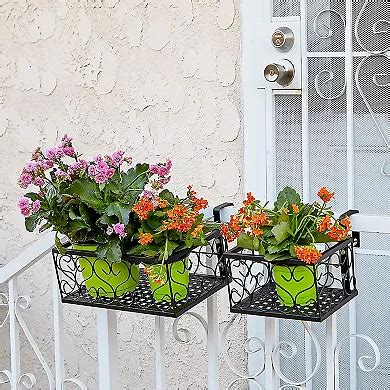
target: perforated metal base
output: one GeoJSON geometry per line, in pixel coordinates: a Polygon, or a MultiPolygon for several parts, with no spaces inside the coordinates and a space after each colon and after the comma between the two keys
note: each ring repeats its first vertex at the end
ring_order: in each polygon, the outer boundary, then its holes
{"type": "Polygon", "coordinates": [[[318,301],[306,306],[299,306],[289,307],[283,305],[277,295],[275,285],[269,284],[257,290],[251,295],[231,307],[231,312],[248,314],[271,317],[319,322],[324,320],[337,310],[343,306],[358,294],[357,289],[348,295],[341,289],[327,288],[323,288],[319,294],[318,301]]]}
{"type": "Polygon", "coordinates": [[[211,276],[190,274],[190,281],[188,289],[188,294],[186,299],[174,303],[166,302],[156,302],[152,295],[147,276],[141,270],[139,284],[133,292],[114,299],[105,297],[94,298],[90,296],[84,286],[74,292],[63,297],[62,302],[79,305],[99,307],[110,309],[156,315],[170,317],[178,317],[222,288],[228,284],[226,278],[211,276]]]}

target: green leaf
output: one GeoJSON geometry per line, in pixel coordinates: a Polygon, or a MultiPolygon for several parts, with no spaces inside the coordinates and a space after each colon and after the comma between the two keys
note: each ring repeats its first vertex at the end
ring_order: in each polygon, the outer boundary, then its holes
{"type": "Polygon", "coordinates": [[[264,255],[264,259],[268,261],[281,260],[289,259],[291,257],[288,255],[282,255],[278,253],[276,254],[270,254],[268,253],[264,255]]]}
{"type": "Polygon", "coordinates": [[[301,204],[301,200],[300,196],[293,188],[289,187],[285,187],[278,195],[277,200],[275,203],[275,208],[280,209],[283,207],[287,207],[293,205],[291,204],[295,204],[297,205],[301,204]]]}
{"type": "Polygon", "coordinates": [[[99,223],[105,225],[110,225],[115,223],[116,221],[115,215],[111,217],[105,214],[104,214],[96,221],[99,223]]]}
{"type": "Polygon", "coordinates": [[[247,234],[244,233],[239,236],[237,240],[237,246],[238,246],[245,249],[252,250],[256,250],[259,248],[254,246],[253,238],[247,234]]]}
{"type": "Polygon", "coordinates": [[[175,242],[169,241],[167,241],[167,248],[168,256],[171,256],[175,249],[180,245],[175,242]]]}
{"type": "Polygon", "coordinates": [[[87,225],[91,225],[93,220],[91,213],[95,213],[84,204],[81,204],[79,207],[80,214],[82,218],[87,225]]]}
{"type": "Polygon", "coordinates": [[[76,220],[74,220],[69,223],[69,230],[72,234],[88,227],[84,221],[80,219],[76,220]]]}
{"type": "Polygon", "coordinates": [[[158,255],[158,252],[154,250],[144,250],[142,253],[142,255],[152,257],[154,257],[158,255]]]}
{"type": "Polygon", "coordinates": [[[276,225],[272,228],[272,232],[275,237],[277,245],[278,244],[279,244],[283,241],[290,236],[289,230],[290,228],[289,222],[282,222],[276,225]]]}
{"type": "Polygon", "coordinates": [[[327,234],[316,231],[312,233],[316,243],[327,243],[335,241],[330,238],[329,238],[327,234]]]}
{"type": "Polygon", "coordinates": [[[286,249],[290,245],[290,241],[286,240],[287,241],[284,241],[278,245],[270,245],[267,247],[267,251],[271,254],[279,253],[280,252],[286,249]]]}
{"type": "Polygon", "coordinates": [[[262,243],[260,242],[258,247],[258,251],[260,255],[264,256],[266,252],[264,247],[262,243]]]}
{"type": "Polygon", "coordinates": [[[172,192],[171,193],[168,189],[164,189],[159,195],[160,198],[167,201],[171,204],[175,203],[175,197],[172,192]]]}
{"type": "Polygon", "coordinates": [[[295,258],[296,256],[295,245],[293,244],[291,244],[289,248],[289,249],[291,256],[295,258]]]}
{"type": "Polygon", "coordinates": [[[117,262],[121,261],[122,255],[121,249],[119,244],[119,240],[118,238],[114,238],[114,239],[109,240],[109,242],[105,244],[99,246],[96,252],[98,256],[98,258],[110,261],[111,262],[117,262]]]}
{"type": "Polygon", "coordinates": [[[125,199],[133,206],[136,202],[138,197],[143,190],[149,179],[149,164],[138,164],[133,168],[129,169],[127,172],[122,174],[121,189],[125,199]]]}
{"type": "Polygon", "coordinates": [[[26,229],[30,232],[33,232],[35,229],[37,225],[39,218],[39,214],[37,213],[35,214],[33,214],[25,218],[25,225],[26,229]]]}
{"type": "Polygon", "coordinates": [[[129,249],[126,253],[127,254],[137,256],[142,255],[142,254],[145,249],[145,247],[141,245],[137,245],[129,249]]]}
{"type": "Polygon", "coordinates": [[[53,225],[49,222],[46,223],[39,228],[39,231],[40,233],[43,232],[51,227],[53,225]]]}
{"type": "Polygon", "coordinates": [[[55,245],[61,255],[64,255],[66,253],[66,249],[62,244],[61,240],[59,238],[57,233],[56,232],[55,239],[55,245]]]}
{"type": "Polygon", "coordinates": [[[113,202],[108,205],[105,211],[105,213],[109,216],[114,216],[114,215],[118,217],[120,222],[126,225],[129,221],[129,216],[131,209],[132,208],[128,205],[123,203],[117,202],[113,202]]]}
{"type": "Polygon", "coordinates": [[[147,224],[154,230],[160,227],[161,225],[161,219],[158,217],[154,215],[150,215],[147,219],[147,224]]]}
{"type": "Polygon", "coordinates": [[[90,207],[98,211],[102,212],[105,206],[100,193],[98,185],[94,182],[88,179],[79,179],[72,183],[68,188],[67,192],[72,195],[77,195],[80,199],[83,202],[90,207]]]}
{"type": "Polygon", "coordinates": [[[38,195],[40,194],[38,194],[33,192],[31,192],[24,195],[24,196],[32,200],[32,201],[41,200],[42,200],[42,197],[38,195]]]}

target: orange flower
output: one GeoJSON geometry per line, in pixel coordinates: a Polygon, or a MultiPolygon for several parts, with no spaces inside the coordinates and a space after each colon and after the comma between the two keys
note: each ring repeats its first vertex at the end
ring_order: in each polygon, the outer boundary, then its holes
{"type": "Polygon", "coordinates": [[[153,242],[153,235],[149,233],[140,233],[138,243],[142,245],[146,245],[153,242]]]}
{"type": "Polygon", "coordinates": [[[319,251],[313,246],[295,246],[295,250],[297,258],[302,261],[303,261],[308,264],[316,264],[323,254],[319,251]]]}
{"type": "Polygon", "coordinates": [[[340,224],[348,230],[348,233],[351,229],[351,222],[349,217],[348,216],[344,218],[340,221],[340,224]]]}
{"type": "Polygon", "coordinates": [[[196,195],[196,191],[193,190],[191,185],[190,185],[186,188],[188,188],[188,196],[190,199],[191,200],[194,212],[197,213],[202,209],[205,209],[208,205],[208,201],[203,198],[197,198],[196,195]]]}
{"type": "Polygon", "coordinates": [[[168,201],[160,198],[157,198],[157,204],[159,208],[163,208],[162,209],[167,207],[168,205],[168,201]]]}
{"type": "Polygon", "coordinates": [[[330,192],[326,187],[322,187],[318,192],[317,195],[326,203],[328,202],[335,197],[335,193],[334,192],[330,192]]]}
{"type": "Polygon", "coordinates": [[[146,220],[150,212],[154,210],[154,206],[151,200],[145,197],[142,197],[134,206],[132,209],[138,216],[141,220],[146,220]]]}
{"type": "Polygon", "coordinates": [[[172,209],[167,212],[168,217],[172,219],[175,218],[184,216],[187,212],[188,211],[187,207],[181,204],[177,204],[172,209]]]}
{"type": "Polygon", "coordinates": [[[268,221],[268,219],[266,213],[262,212],[260,214],[256,214],[252,216],[252,221],[254,224],[265,225],[268,221]]]}
{"type": "Polygon", "coordinates": [[[196,214],[188,209],[186,206],[179,204],[174,206],[175,207],[167,212],[169,220],[163,222],[164,228],[166,230],[175,230],[179,232],[188,232],[193,226],[195,222],[196,218],[196,214]]]}
{"type": "Polygon", "coordinates": [[[298,212],[299,214],[299,206],[295,204],[292,204],[292,206],[293,212],[297,214],[298,212]]]}
{"type": "Polygon", "coordinates": [[[251,192],[248,192],[247,195],[247,199],[243,201],[243,203],[245,206],[249,206],[250,205],[256,200],[254,196],[253,196],[251,192]]]}
{"type": "Polygon", "coordinates": [[[204,225],[200,224],[193,230],[192,234],[191,232],[192,237],[196,238],[197,237],[202,233],[203,233],[203,229],[204,225]]]}
{"type": "Polygon", "coordinates": [[[258,228],[256,228],[252,229],[252,231],[253,235],[258,236],[262,235],[264,232],[263,230],[258,228]]]}
{"type": "Polygon", "coordinates": [[[239,217],[236,215],[231,215],[229,224],[222,224],[220,230],[221,234],[226,238],[228,242],[233,242],[240,234],[243,230],[243,229],[239,221],[239,217]]]}
{"type": "Polygon", "coordinates": [[[346,238],[347,238],[348,234],[349,234],[349,230],[341,226],[342,225],[335,224],[330,230],[327,234],[329,238],[335,241],[340,241],[346,238]]]}
{"type": "Polygon", "coordinates": [[[319,225],[317,229],[320,232],[324,232],[330,229],[331,227],[331,219],[329,215],[326,215],[323,219],[319,225]]]}

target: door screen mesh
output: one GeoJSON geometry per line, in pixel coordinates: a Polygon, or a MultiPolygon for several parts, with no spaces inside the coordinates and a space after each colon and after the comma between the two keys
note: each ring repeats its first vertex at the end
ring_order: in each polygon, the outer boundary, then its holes
{"type": "Polygon", "coordinates": [[[273,16],[276,17],[284,17],[299,16],[300,14],[300,0],[286,0],[282,1],[278,0],[274,0],[273,3],[273,16]]]}
{"type": "MultiPolygon", "coordinates": [[[[302,193],[303,186],[302,167],[302,149],[308,140],[309,157],[309,190],[314,199],[317,190],[322,186],[326,186],[336,192],[335,208],[337,212],[348,210],[348,196],[352,190],[355,206],[363,214],[390,215],[390,0],[307,0],[307,35],[308,59],[308,107],[303,107],[300,95],[275,95],[276,190],[280,190],[286,185],[294,186],[302,193]],[[351,74],[346,74],[346,43],[345,28],[347,19],[346,10],[346,1],[352,1],[353,67],[351,74]],[[350,146],[347,143],[348,125],[347,120],[347,79],[353,84],[353,135],[350,146]],[[307,109],[309,139],[303,140],[301,113],[307,109]],[[347,146],[354,149],[353,164],[348,167],[347,146]],[[349,187],[348,171],[354,171],[354,185],[349,187]]],[[[356,300],[357,312],[357,331],[374,338],[381,352],[381,363],[378,369],[371,373],[362,371],[356,364],[358,357],[373,354],[364,342],[358,340],[356,361],[350,361],[350,352],[348,343],[343,346],[340,357],[340,385],[342,390],[390,390],[390,338],[389,334],[390,312],[390,256],[386,255],[390,250],[390,234],[361,233],[362,246],[357,258],[357,269],[359,295],[356,300]],[[351,389],[350,375],[356,370],[358,384],[356,389],[351,389]],[[383,251],[382,255],[372,253],[377,250],[383,251]]],[[[281,320],[279,324],[280,340],[291,340],[297,344],[299,353],[295,359],[281,359],[282,370],[292,381],[305,378],[305,338],[302,326],[291,321],[281,320]]],[[[273,13],[275,17],[299,16],[299,1],[273,0],[273,13]]],[[[339,339],[349,334],[350,313],[347,306],[338,313],[338,329],[339,339]]],[[[320,370],[312,382],[313,390],[326,389],[326,359],[323,359],[320,370]]],[[[313,324],[324,352],[326,349],[325,324],[313,324]]],[[[313,368],[315,364],[315,353],[313,353],[313,368]]]]}

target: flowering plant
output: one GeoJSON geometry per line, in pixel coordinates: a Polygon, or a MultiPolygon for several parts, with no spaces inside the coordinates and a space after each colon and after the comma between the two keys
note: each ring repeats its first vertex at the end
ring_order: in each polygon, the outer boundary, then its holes
{"type": "MultiPolygon", "coordinates": [[[[126,157],[122,151],[117,151],[111,155],[104,156],[98,155],[91,161],[86,161],[74,149],[71,138],[65,135],[58,146],[44,152],[39,148],[33,153],[31,161],[25,165],[18,181],[20,186],[25,189],[30,186],[35,186],[35,190],[27,193],[18,202],[27,230],[32,232],[38,225],[40,232],[50,228],[59,233],[66,235],[72,243],[96,243],[98,256],[113,261],[120,261],[125,248],[131,244],[134,235],[139,228],[132,209],[147,184],[153,188],[161,190],[168,181],[171,162],[155,165],[143,164],[131,165],[132,161],[130,157],[126,157]]],[[[64,249],[56,234],[56,246],[62,253],[64,249]]]]}
{"type": "MultiPolygon", "coordinates": [[[[130,249],[128,253],[134,255],[142,255],[154,257],[158,257],[161,261],[161,266],[173,252],[186,248],[190,248],[207,244],[206,233],[215,228],[215,224],[205,220],[204,216],[200,211],[207,207],[208,203],[205,199],[196,197],[196,192],[189,185],[185,199],[181,198],[166,189],[160,192],[151,192],[147,191],[143,193],[138,202],[134,205],[133,210],[140,222],[140,227],[135,237],[138,239],[138,244],[130,249]]],[[[151,267],[146,267],[146,272],[155,273],[154,279],[159,279],[162,272],[162,267],[158,269],[151,267]]]]}
{"type": "Polygon", "coordinates": [[[256,200],[251,193],[247,193],[247,198],[237,214],[231,216],[229,223],[221,226],[221,233],[231,242],[237,239],[237,245],[243,248],[257,251],[267,260],[271,261],[292,258],[297,258],[309,264],[315,264],[323,254],[316,248],[315,244],[342,240],[348,237],[351,227],[350,218],[336,219],[328,203],[333,199],[335,194],[324,187],[319,190],[318,195],[321,201],[307,204],[302,203],[300,196],[293,188],[286,187],[278,196],[273,208],[267,208],[267,203],[263,206],[260,201],[256,200]]]}

